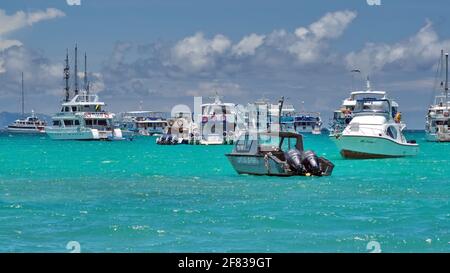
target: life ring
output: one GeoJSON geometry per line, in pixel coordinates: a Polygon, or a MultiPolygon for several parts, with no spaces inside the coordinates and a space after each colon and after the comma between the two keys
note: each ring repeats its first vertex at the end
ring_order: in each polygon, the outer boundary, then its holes
{"type": "Polygon", "coordinates": [[[169,126],[173,126],[174,122],[173,120],[169,120],[168,122],[169,126]]]}

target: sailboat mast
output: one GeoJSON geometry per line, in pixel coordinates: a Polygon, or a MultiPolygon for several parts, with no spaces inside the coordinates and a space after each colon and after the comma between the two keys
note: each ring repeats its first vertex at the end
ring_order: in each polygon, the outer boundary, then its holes
{"type": "Polygon", "coordinates": [[[79,90],[78,87],[78,76],[77,59],[77,44],[75,47],[75,66],[74,71],[75,69],[74,73],[75,75],[74,82],[74,91],[75,95],[78,95],[79,90]]]}
{"type": "Polygon", "coordinates": [[[24,74],[22,71],[21,76],[21,98],[22,96],[21,103],[21,110],[22,118],[24,118],[24,90],[24,74]]]}
{"type": "Polygon", "coordinates": [[[65,89],[65,102],[68,102],[70,98],[69,87],[69,82],[70,74],[69,69],[69,64],[68,49],[66,49],[66,53],[65,66],[64,71],[65,89]]]}

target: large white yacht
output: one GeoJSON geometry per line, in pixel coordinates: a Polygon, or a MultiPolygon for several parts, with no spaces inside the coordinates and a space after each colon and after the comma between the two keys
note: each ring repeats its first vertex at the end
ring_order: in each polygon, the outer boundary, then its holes
{"type": "MultiPolygon", "coordinates": [[[[428,108],[428,112],[426,118],[426,124],[425,128],[427,141],[440,142],[450,142],[450,119],[449,110],[450,103],[448,95],[448,53],[445,53],[445,59],[446,63],[445,68],[446,73],[445,78],[445,82],[443,81],[440,82],[440,88],[442,91],[442,93],[436,96],[432,105],[428,108]]],[[[438,69],[439,73],[437,74],[442,74],[443,66],[443,51],[441,51],[441,61],[438,69]]]]}
{"type": "Polygon", "coordinates": [[[361,92],[355,95],[355,106],[353,112],[353,118],[340,135],[339,133],[333,138],[339,149],[341,154],[345,158],[377,158],[415,156],[418,152],[418,145],[413,141],[407,141],[402,131],[406,128],[405,124],[401,121],[401,117],[396,103],[387,97],[385,91],[370,91],[370,81],[367,81],[367,91],[361,92]]]}
{"type": "Polygon", "coordinates": [[[61,111],[52,117],[53,125],[46,127],[46,132],[50,138],[57,140],[119,140],[123,139],[122,133],[121,129],[114,128],[114,113],[104,111],[105,103],[100,101],[98,95],[89,93],[89,86],[86,79],[86,70],[85,73],[85,86],[83,91],[78,91],[77,77],[77,46],[75,49],[75,85],[74,96],[70,100],[69,86],[68,82],[69,78],[68,53],[66,56],[66,66],[64,70],[64,74],[66,82],[65,95],[65,99],[62,104],[61,111]]]}
{"type": "Polygon", "coordinates": [[[21,90],[22,116],[24,118],[15,120],[14,122],[6,127],[6,130],[10,133],[29,133],[36,134],[45,133],[46,122],[38,118],[32,109],[31,116],[26,117],[25,116],[24,108],[24,85],[23,74],[22,72],[21,85],[21,90]]]}
{"type": "Polygon", "coordinates": [[[50,138],[60,140],[119,140],[123,139],[122,132],[120,128],[114,128],[114,114],[103,110],[105,103],[100,101],[97,95],[90,95],[83,91],[82,93],[74,96],[70,101],[62,103],[61,112],[52,117],[53,122],[52,126],[46,127],[46,131],[50,138]]]}

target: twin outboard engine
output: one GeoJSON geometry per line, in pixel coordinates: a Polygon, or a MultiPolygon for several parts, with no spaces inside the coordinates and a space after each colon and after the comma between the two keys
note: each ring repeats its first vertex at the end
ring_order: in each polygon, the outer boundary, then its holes
{"type": "Polygon", "coordinates": [[[160,137],[156,140],[156,142],[157,144],[162,145],[174,145],[178,144],[178,138],[176,136],[168,135],[164,135],[160,137]]]}
{"type": "Polygon", "coordinates": [[[318,176],[322,175],[319,159],[316,154],[312,151],[308,150],[309,151],[304,151],[302,154],[302,160],[301,162],[306,170],[310,173],[314,175],[318,175],[318,176]]]}
{"type": "Polygon", "coordinates": [[[163,136],[158,137],[156,141],[157,144],[159,145],[163,145],[165,143],[166,139],[166,135],[161,135],[163,136]]]}
{"type": "Polygon", "coordinates": [[[301,174],[307,173],[306,172],[302,163],[302,154],[299,150],[295,149],[292,149],[287,152],[286,151],[285,157],[287,162],[291,169],[293,169],[296,173],[301,174]]]}
{"type": "Polygon", "coordinates": [[[295,171],[297,174],[304,175],[308,173],[312,175],[319,176],[324,175],[320,165],[322,161],[314,152],[309,150],[301,152],[296,149],[291,149],[285,154],[286,160],[291,169],[295,171]]]}

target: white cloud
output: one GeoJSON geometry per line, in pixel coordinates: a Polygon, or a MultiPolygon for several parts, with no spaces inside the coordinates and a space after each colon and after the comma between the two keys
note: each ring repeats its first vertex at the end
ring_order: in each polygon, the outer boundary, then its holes
{"type": "Polygon", "coordinates": [[[308,27],[300,27],[295,30],[295,36],[296,40],[290,45],[287,47],[287,51],[296,56],[299,61],[305,63],[310,63],[315,61],[320,57],[323,50],[327,45],[327,40],[339,38],[348,26],[357,16],[356,12],[348,11],[336,11],[338,12],[328,13],[308,27]]]}
{"type": "Polygon", "coordinates": [[[350,11],[338,11],[336,12],[328,13],[316,22],[312,23],[309,27],[309,31],[314,35],[316,39],[327,39],[336,38],[340,37],[349,24],[356,18],[356,12],[350,11]]]}
{"type": "Polygon", "coordinates": [[[421,66],[430,66],[438,59],[440,49],[450,49],[450,40],[440,40],[437,34],[434,30],[430,21],[426,21],[428,22],[413,36],[403,41],[392,44],[378,43],[367,43],[363,49],[358,52],[351,52],[345,56],[346,65],[349,69],[358,68],[367,73],[373,73],[385,69],[389,66],[401,67],[404,70],[415,69],[421,66]]]}
{"type": "Polygon", "coordinates": [[[4,51],[4,50],[13,46],[22,46],[22,43],[20,41],[16,40],[1,40],[0,38],[0,52],[4,51]]]}
{"type": "Polygon", "coordinates": [[[195,72],[207,68],[215,66],[215,56],[222,54],[230,48],[231,42],[228,38],[220,34],[216,35],[213,39],[208,39],[204,37],[203,33],[199,32],[194,35],[195,36],[188,37],[178,42],[172,49],[172,63],[178,66],[186,72],[195,72]]]}
{"type": "MultiPolygon", "coordinates": [[[[12,15],[7,15],[4,10],[0,9],[0,53],[1,53],[8,49],[16,46],[20,47],[24,44],[17,40],[5,39],[1,37],[17,30],[34,24],[41,21],[59,17],[66,16],[63,12],[57,9],[49,8],[44,11],[39,11],[29,12],[19,11],[12,15]]],[[[0,74],[5,73],[8,67],[13,70],[17,68],[25,69],[26,67],[23,65],[24,61],[21,55],[16,55],[21,53],[21,51],[10,51],[17,54],[7,55],[12,59],[10,60],[4,59],[6,55],[0,55],[0,74]]]]}
{"type": "Polygon", "coordinates": [[[258,35],[254,33],[244,37],[239,43],[233,46],[232,51],[234,54],[239,56],[242,55],[253,55],[255,54],[255,50],[263,44],[265,37],[265,35],[258,35]]]}
{"type": "Polygon", "coordinates": [[[65,16],[64,12],[54,8],[48,8],[44,11],[38,10],[39,11],[29,12],[19,11],[12,15],[7,15],[4,10],[0,9],[0,36],[14,31],[27,26],[31,26],[36,23],[42,21],[65,16]]]}

